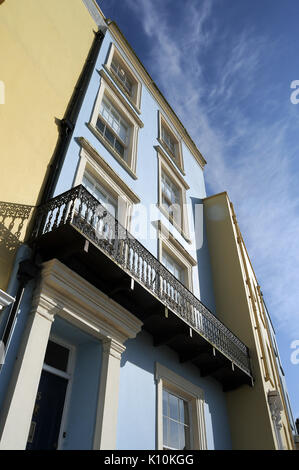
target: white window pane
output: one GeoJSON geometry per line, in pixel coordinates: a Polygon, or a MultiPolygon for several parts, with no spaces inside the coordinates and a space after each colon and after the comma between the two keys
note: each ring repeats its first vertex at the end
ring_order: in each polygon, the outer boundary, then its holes
{"type": "Polygon", "coordinates": [[[178,420],[179,418],[179,414],[178,399],[177,397],[171,394],[169,394],[169,417],[173,419],[178,420]]]}
{"type": "Polygon", "coordinates": [[[114,217],[117,217],[117,200],[104,188],[99,184],[93,176],[86,172],[83,177],[82,182],[83,186],[107,209],[114,217]]]}
{"type": "Polygon", "coordinates": [[[115,132],[119,135],[120,130],[120,126],[118,122],[114,120],[113,120],[111,124],[112,124],[112,127],[115,132]]]}
{"type": "Polygon", "coordinates": [[[126,142],[127,134],[127,128],[121,123],[119,127],[119,135],[121,139],[125,142],[126,142]]]}
{"type": "Polygon", "coordinates": [[[111,107],[111,114],[116,121],[119,121],[120,119],[120,117],[118,113],[115,109],[115,108],[112,107],[112,104],[111,107]]]}
{"type": "Polygon", "coordinates": [[[185,424],[188,425],[189,423],[189,418],[188,405],[186,401],[182,400],[181,399],[179,404],[180,412],[180,422],[185,424]]]}
{"type": "Polygon", "coordinates": [[[180,449],[182,450],[186,448],[186,433],[187,429],[185,425],[180,424],[179,427],[179,445],[178,449],[180,449]]]}
{"type": "Polygon", "coordinates": [[[165,196],[167,198],[173,203],[175,203],[179,204],[180,201],[179,190],[172,182],[167,176],[167,175],[163,173],[162,176],[162,192],[165,196]]]}
{"type": "Polygon", "coordinates": [[[169,446],[168,439],[168,422],[169,420],[165,417],[163,417],[163,446],[169,446]]]}
{"type": "Polygon", "coordinates": [[[83,186],[91,193],[93,193],[93,190],[94,186],[92,182],[90,181],[86,175],[84,175],[82,181],[83,186]]]}
{"type": "MultiPolygon", "coordinates": [[[[118,112],[110,102],[105,98],[102,102],[100,114],[102,115],[105,120],[113,130],[121,139],[124,143],[127,143],[128,131],[128,127],[118,112]]],[[[112,142],[112,139],[108,139],[108,140],[112,142]]]]}
{"type": "Polygon", "coordinates": [[[103,108],[102,111],[102,115],[106,121],[109,121],[110,117],[109,113],[107,109],[103,108]]]}
{"type": "Polygon", "coordinates": [[[163,252],[162,257],[162,264],[179,280],[183,283],[184,281],[184,268],[177,263],[176,262],[173,258],[165,252],[163,252]]]}
{"type": "Polygon", "coordinates": [[[168,437],[169,441],[168,440],[170,448],[179,449],[179,424],[176,422],[172,420],[169,420],[169,433],[168,437]]]}

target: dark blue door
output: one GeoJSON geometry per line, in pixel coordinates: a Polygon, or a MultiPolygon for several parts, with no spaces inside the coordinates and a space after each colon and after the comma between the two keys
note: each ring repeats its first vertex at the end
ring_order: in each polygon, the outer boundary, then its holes
{"type": "Polygon", "coordinates": [[[33,413],[31,426],[27,444],[27,450],[53,450],[57,449],[61,422],[65,400],[68,381],[67,379],[43,370],[42,372],[33,413]]]}

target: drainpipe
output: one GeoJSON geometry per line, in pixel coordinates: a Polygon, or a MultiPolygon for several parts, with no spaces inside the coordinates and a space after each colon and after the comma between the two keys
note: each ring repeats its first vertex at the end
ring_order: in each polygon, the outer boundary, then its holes
{"type": "Polygon", "coordinates": [[[84,66],[67,108],[63,119],[59,121],[59,138],[54,153],[48,176],[45,185],[39,204],[42,204],[52,197],[54,192],[55,188],[64,160],[81,107],[89,83],[91,78],[104,36],[103,32],[100,30],[95,33],[95,37],[84,66]]]}
{"type": "Polygon", "coordinates": [[[17,277],[19,284],[16,296],[14,301],[11,306],[4,330],[1,337],[0,341],[4,347],[5,352],[7,350],[10,342],[16,321],[19,308],[22,300],[26,285],[29,281],[37,276],[39,269],[37,266],[32,263],[30,259],[28,259],[20,262],[17,277]]]}

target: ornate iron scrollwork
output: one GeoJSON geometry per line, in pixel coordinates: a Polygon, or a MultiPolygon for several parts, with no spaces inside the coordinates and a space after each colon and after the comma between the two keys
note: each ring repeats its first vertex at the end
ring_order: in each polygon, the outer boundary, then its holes
{"type": "Polygon", "coordinates": [[[38,209],[37,226],[34,232],[34,237],[38,238],[45,233],[56,229],[65,224],[72,224],[112,259],[155,296],[168,308],[180,317],[196,331],[222,352],[245,372],[251,375],[248,348],[218,319],[176,278],[136,239],[81,185],[80,185],[51,200],[38,209]]]}

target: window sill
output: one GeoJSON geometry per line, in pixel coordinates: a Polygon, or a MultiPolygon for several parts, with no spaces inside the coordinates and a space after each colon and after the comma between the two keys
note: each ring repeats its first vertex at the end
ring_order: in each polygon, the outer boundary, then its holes
{"type": "Polygon", "coordinates": [[[87,126],[90,131],[97,137],[104,146],[113,156],[118,162],[129,174],[132,178],[136,180],[137,179],[137,175],[136,174],[125,160],[121,158],[118,154],[105,138],[102,135],[91,123],[87,123],[87,126]]]}

